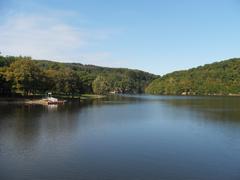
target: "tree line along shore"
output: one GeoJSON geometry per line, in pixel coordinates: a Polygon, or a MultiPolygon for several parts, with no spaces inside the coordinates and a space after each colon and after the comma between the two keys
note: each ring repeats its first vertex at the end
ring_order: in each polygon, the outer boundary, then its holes
{"type": "Polygon", "coordinates": [[[110,93],[144,93],[147,86],[152,80],[157,78],[157,76],[153,74],[138,70],[134,70],[123,68],[110,68],[91,65],[85,65],[78,63],[64,63],[42,60],[33,60],[29,57],[0,56],[0,96],[5,97],[12,97],[42,95],[48,92],[52,92],[54,95],[59,96],[72,97],[84,94],[91,94],[104,95],[110,93]]]}
{"type": "Polygon", "coordinates": [[[145,93],[149,94],[170,95],[228,95],[236,96],[240,95],[240,59],[236,58],[201,66],[187,70],[177,71],[161,76],[138,70],[123,68],[112,68],[89,65],[85,65],[78,63],[62,63],[53,61],[41,60],[34,60],[30,57],[14,56],[0,56],[0,97],[18,97],[41,96],[48,92],[52,92],[55,96],[64,97],[79,97],[83,94],[91,94],[87,97],[90,97],[94,94],[99,95],[103,95],[119,93],[124,94],[136,94],[145,93]]]}

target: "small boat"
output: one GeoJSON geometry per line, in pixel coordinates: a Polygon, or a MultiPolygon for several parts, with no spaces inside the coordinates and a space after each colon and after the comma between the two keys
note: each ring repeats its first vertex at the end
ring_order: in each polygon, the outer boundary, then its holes
{"type": "Polygon", "coordinates": [[[66,102],[63,100],[59,100],[56,98],[51,97],[47,98],[47,101],[48,105],[59,104],[63,104],[66,102]]]}
{"type": "Polygon", "coordinates": [[[53,98],[52,95],[52,93],[48,93],[48,94],[47,98],[42,99],[46,102],[47,102],[48,105],[52,105],[63,104],[67,101],[63,100],[58,100],[57,98],[53,98]]]}

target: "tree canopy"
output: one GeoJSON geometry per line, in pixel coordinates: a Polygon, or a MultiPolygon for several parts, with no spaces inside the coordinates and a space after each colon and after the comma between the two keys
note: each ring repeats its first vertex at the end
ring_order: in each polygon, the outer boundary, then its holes
{"type": "Polygon", "coordinates": [[[146,93],[154,94],[173,95],[223,95],[240,94],[240,59],[234,58],[236,59],[225,60],[225,61],[213,63],[183,71],[179,71],[168,74],[161,77],[155,80],[151,83],[149,85],[146,89],[146,93]]]}
{"type": "Polygon", "coordinates": [[[55,94],[71,96],[78,95],[82,93],[86,93],[107,94],[111,92],[122,93],[144,93],[170,95],[223,95],[240,94],[240,59],[232,59],[197,67],[187,70],[170,73],[161,77],[142,71],[123,68],[110,68],[91,65],[85,65],[78,63],[61,63],[52,61],[40,60],[33,60],[29,57],[0,56],[0,96],[10,96],[14,94],[30,95],[39,94],[43,94],[50,91],[55,94]]]}
{"type": "Polygon", "coordinates": [[[155,75],[141,71],[122,68],[109,68],[90,65],[85,65],[78,63],[64,63],[42,60],[33,60],[29,57],[0,56],[0,95],[4,96],[14,94],[30,95],[35,94],[43,94],[50,91],[56,94],[72,96],[81,94],[82,93],[89,93],[106,94],[112,91],[116,91],[120,93],[143,93],[145,88],[151,81],[157,77],[155,75]]]}

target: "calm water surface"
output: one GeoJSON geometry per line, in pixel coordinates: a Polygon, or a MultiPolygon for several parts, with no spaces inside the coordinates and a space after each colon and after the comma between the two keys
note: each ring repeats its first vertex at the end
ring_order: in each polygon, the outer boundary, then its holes
{"type": "Polygon", "coordinates": [[[102,180],[138,180],[179,179],[228,179],[240,180],[240,98],[232,97],[174,97],[152,96],[127,96],[104,99],[83,104],[75,103],[69,103],[63,106],[56,107],[52,106],[48,107],[39,106],[0,104],[0,180],[10,179],[25,180],[40,179],[59,180],[63,179],[102,180]]]}

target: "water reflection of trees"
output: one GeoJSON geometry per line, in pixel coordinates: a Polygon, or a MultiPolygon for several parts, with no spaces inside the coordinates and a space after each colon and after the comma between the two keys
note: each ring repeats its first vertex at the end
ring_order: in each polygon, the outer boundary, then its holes
{"type": "Polygon", "coordinates": [[[9,141],[10,144],[20,146],[25,149],[32,147],[37,144],[42,137],[40,136],[46,135],[46,137],[56,137],[60,136],[63,132],[68,133],[74,133],[77,127],[78,119],[78,114],[80,110],[81,112],[81,107],[75,104],[73,105],[70,104],[69,106],[50,108],[46,106],[30,105],[21,105],[1,106],[0,109],[1,118],[0,119],[0,140],[9,141]]]}
{"type": "Polygon", "coordinates": [[[117,96],[114,96],[103,99],[98,99],[80,102],[78,101],[69,101],[66,105],[60,106],[46,106],[36,105],[16,104],[0,105],[0,133],[14,134],[18,142],[22,141],[26,141],[28,143],[32,142],[33,143],[37,142],[37,137],[41,135],[43,132],[48,134],[52,136],[58,136],[62,132],[66,132],[73,133],[79,127],[79,123],[83,123],[81,119],[79,119],[79,113],[85,108],[92,106],[97,106],[117,104],[124,104],[135,103],[140,100],[134,98],[117,96]]]}
{"type": "Polygon", "coordinates": [[[209,120],[213,120],[218,121],[224,123],[224,122],[229,123],[236,123],[240,124],[240,98],[236,97],[205,97],[201,98],[195,98],[175,99],[173,98],[164,100],[162,101],[178,108],[186,108],[191,111],[202,117],[204,119],[209,120]]]}

